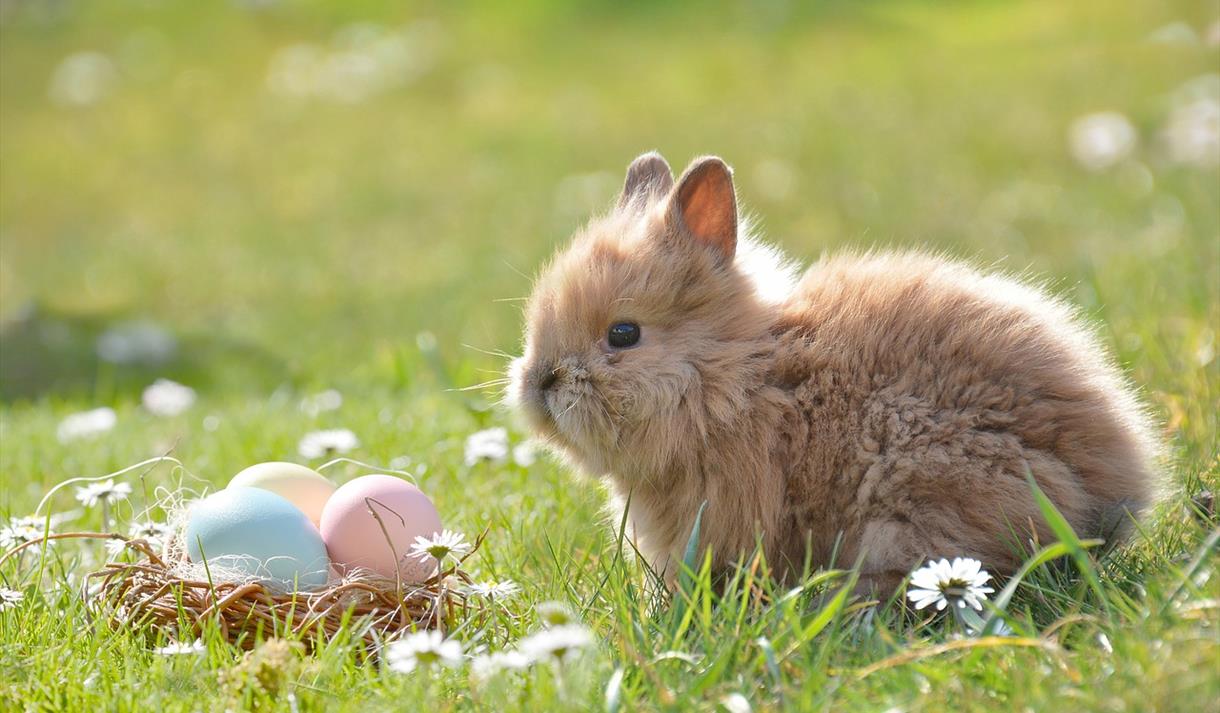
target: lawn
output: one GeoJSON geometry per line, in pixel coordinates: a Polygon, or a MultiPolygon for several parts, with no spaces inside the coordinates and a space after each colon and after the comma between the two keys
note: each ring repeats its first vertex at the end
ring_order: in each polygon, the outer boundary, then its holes
{"type": "MultiPolygon", "coordinates": [[[[540,629],[538,603],[562,602],[595,640],[570,662],[478,678],[468,665],[394,673],[340,637],[308,656],[295,648],[264,650],[265,690],[249,684],[250,663],[209,628],[200,653],[155,654],[168,641],[144,629],[112,630],[80,601],[81,580],[109,556],[101,543],[59,543],[0,565],[0,585],[24,596],[0,612],[0,708],[7,710],[639,710],[1213,710],[1220,697],[1220,577],[1216,572],[1220,373],[1220,151],[1203,113],[1220,108],[1220,3],[1153,0],[734,3],[409,3],[238,0],[226,3],[0,3],[0,525],[31,514],[48,490],[70,477],[104,475],[159,455],[177,459],[120,476],[134,491],[112,509],[118,531],[161,511],[164,493],[220,487],[245,466],[270,459],[325,464],[299,446],[309,432],[346,428],[357,438],[348,458],[409,473],[435,501],[447,526],[486,540],[465,566],[478,581],[516,581],[522,591],[455,634],[469,650],[507,648],[540,629]],[[805,262],[842,247],[923,247],[1032,276],[1086,311],[1157,418],[1167,446],[1164,499],[1130,544],[1111,552],[1076,553],[1031,570],[1006,607],[1011,636],[971,637],[953,618],[838,597],[851,573],[815,573],[796,589],[777,589],[749,569],[722,595],[696,572],[676,598],[659,597],[604,513],[602,488],[548,457],[466,462],[469,435],[504,426],[514,447],[527,436],[494,389],[461,390],[497,377],[520,342],[520,303],[538,266],[584,219],[613,201],[630,158],[655,147],[676,165],[715,152],[735,167],[740,199],[771,239],[805,262]],[[175,416],[141,404],[143,389],[163,377],[192,387],[198,398],[175,416]],[[75,437],[65,417],[102,406],[115,410],[114,427],[75,437]]],[[[103,528],[103,511],[77,502],[69,485],[48,501],[60,532],[103,528]]],[[[373,471],[351,462],[326,468],[338,482],[373,471]]]]}

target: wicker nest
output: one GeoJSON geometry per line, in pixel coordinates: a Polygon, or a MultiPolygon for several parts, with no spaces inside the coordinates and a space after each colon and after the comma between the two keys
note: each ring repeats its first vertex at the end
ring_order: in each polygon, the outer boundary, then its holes
{"type": "Polygon", "coordinates": [[[409,584],[365,574],[330,582],[324,590],[283,594],[255,582],[212,583],[183,578],[147,541],[109,533],[58,533],[23,544],[0,557],[0,563],[24,549],[48,540],[94,538],[118,540],[141,556],[134,562],[113,561],[89,575],[88,602],[115,628],[147,625],[175,640],[189,640],[199,636],[204,626],[213,621],[230,643],[250,650],[260,637],[293,635],[310,648],[335,636],[342,629],[363,642],[371,654],[382,643],[403,633],[423,629],[446,630],[466,615],[470,608],[463,585],[472,582],[460,565],[478,549],[486,533],[479,536],[470,552],[452,567],[439,572],[422,584],[409,584]]]}

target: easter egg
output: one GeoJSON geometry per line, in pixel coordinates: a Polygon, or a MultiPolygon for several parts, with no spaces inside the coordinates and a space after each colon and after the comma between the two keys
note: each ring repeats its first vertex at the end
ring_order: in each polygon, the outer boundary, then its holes
{"type": "Polygon", "coordinates": [[[305,514],[285,499],[269,491],[258,488],[231,486],[194,503],[189,509],[186,535],[188,556],[192,562],[206,561],[213,578],[228,581],[252,578],[280,591],[309,590],[326,585],[330,565],[325,546],[317,529],[305,514]]]}
{"type": "Polygon", "coordinates": [[[359,477],[341,486],[330,498],[323,509],[320,530],[331,559],[339,570],[348,572],[363,569],[388,578],[402,577],[403,582],[422,583],[435,572],[435,562],[421,560],[408,553],[417,536],[430,537],[441,531],[442,526],[438,512],[431,501],[419,488],[397,477],[378,474],[359,477]]]}
{"type": "Polygon", "coordinates": [[[240,472],[230,481],[229,486],[254,487],[267,490],[283,497],[307,515],[315,525],[319,524],[323,505],[336,490],[336,486],[329,480],[312,469],[294,463],[282,462],[265,462],[248,467],[240,472]]]}

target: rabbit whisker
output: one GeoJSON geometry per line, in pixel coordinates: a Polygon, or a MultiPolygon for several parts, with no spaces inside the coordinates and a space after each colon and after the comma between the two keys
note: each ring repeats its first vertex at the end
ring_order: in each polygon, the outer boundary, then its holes
{"type": "Polygon", "coordinates": [[[578,394],[576,399],[566,408],[559,414],[555,418],[556,422],[560,418],[561,418],[577,406],[584,397],[586,393],[582,393],[578,394]]]}
{"type": "Polygon", "coordinates": [[[513,359],[515,356],[499,350],[490,350],[484,349],[468,344],[463,343],[461,346],[490,356],[494,356],[506,359],[513,359]]]}
{"type": "Polygon", "coordinates": [[[528,281],[532,279],[523,272],[514,266],[506,260],[502,260],[503,264],[520,276],[528,281]]]}
{"type": "Polygon", "coordinates": [[[504,386],[511,382],[509,379],[494,379],[484,382],[464,387],[446,389],[447,392],[464,392],[477,390],[497,386],[504,386]]]}

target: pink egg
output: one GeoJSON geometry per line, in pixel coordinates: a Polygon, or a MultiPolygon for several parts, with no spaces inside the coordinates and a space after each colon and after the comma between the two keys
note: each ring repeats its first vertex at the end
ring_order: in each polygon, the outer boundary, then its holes
{"type": "Polygon", "coordinates": [[[395,578],[399,572],[404,582],[421,583],[435,572],[435,562],[420,560],[408,554],[417,536],[432,537],[442,530],[440,517],[433,503],[419,488],[397,477],[379,474],[359,477],[343,485],[330,496],[322,510],[319,529],[332,562],[340,572],[365,569],[389,578],[395,578]]]}

